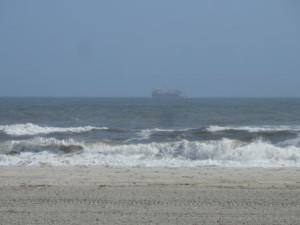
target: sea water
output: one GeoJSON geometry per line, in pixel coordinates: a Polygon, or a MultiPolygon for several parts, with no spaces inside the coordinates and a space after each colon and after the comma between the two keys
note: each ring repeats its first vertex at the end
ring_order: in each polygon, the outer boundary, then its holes
{"type": "Polygon", "coordinates": [[[0,98],[0,165],[10,165],[14,166],[23,165],[98,165],[102,166],[179,167],[216,166],[233,167],[300,167],[300,99],[296,98],[253,99],[199,98],[174,99],[130,98],[0,98]]]}

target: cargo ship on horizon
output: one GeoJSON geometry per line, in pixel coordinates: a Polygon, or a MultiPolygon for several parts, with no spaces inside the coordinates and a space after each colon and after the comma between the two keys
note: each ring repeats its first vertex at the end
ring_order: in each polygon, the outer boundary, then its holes
{"type": "Polygon", "coordinates": [[[187,98],[186,94],[182,91],[176,89],[172,90],[160,89],[154,89],[152,92],[152,97],[155,98],[187,98]]]}

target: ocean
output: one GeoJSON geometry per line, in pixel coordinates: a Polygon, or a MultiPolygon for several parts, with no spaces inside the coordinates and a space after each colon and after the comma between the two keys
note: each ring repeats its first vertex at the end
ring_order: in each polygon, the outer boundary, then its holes
{"type": "Polygon", "coordinates": [[[173,99],[138,98],[0,98],[0,165],[23,166],[56,166],[63,165],[67,166],[84,165],[148,167],[201,167],[206,166],[229,167],[300,167],[300,98],[294,98],[199,98],[173,99]]]}

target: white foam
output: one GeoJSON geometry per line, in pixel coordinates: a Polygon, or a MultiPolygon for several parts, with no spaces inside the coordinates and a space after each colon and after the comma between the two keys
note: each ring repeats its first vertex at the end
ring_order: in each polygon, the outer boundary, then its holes
{"type": "Polygon", "coordinates": [[[229,130],[238,130],[252,132],[265,132],[282,131],[300,131],[300,127],[298,126],[225,126],[227,127],[219,126],[209,126],[209,127],[205,129],[210,132],[217,132],[229,130]]]}
{"type": "MultiPolygon", "coordinates": [[[[283,147],[259,140],[249,143],[228,139],[224,139],[217,141],[206,141],[202,142],[198,141],[191,142],[186,140],[175,142],[160,143],[119,145],[112,145],[100,142],[94,143],[75,143],[81,145],[84,149],[80,154],[65,155],[47,151],[37,152],[22,152],[17,155],[10,155],[0,154],[0,165],[40,165],[44,164],[57,165],[80,165],[123,166],[132,166],[153,167],[157,166],[168,167],[181,167],[214,166],[237,167],[300,167],[300,148],[295,146],[287,146],[283,147]]],[[[60,141],[53,139],[32,139],[30,143],[35,143],[38,145],[50,143],[69,145],[74,144],[73,140],[60,141]]]]}
{"type": "Polygon", "coordinates": [[[22,124],[8,125],[0,126],[0,131],[1,131],[9,135],[14,136],[32,135],[43,134],[55,133],[60,132],[60,133],[69,132],[77,133],[86,132],[96,129],[109,129],[106,127],[94,127],[90,126],[80,127],[65,127],[67,128],[61,127],[51,127],[35,125],[31,123],[25,123],[27,124],[22,124]]]}

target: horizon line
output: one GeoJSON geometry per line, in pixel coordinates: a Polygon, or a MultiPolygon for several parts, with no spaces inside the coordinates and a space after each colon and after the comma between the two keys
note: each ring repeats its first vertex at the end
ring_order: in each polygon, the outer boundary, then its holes
{"type": "MultiPolygon", "coordinates": [[[[154,98],[150,96],[0,96],[0,98],[137,98],[164,99],[169,99],[167,98],[154,98]]],[[[171,99],[186,99],[205,98],[219,98],[219,99],[223,98],[231,99],[229,98],[247,99],[251,99],[249,98],[255,99],[259,99],[257,98],[263,99],[282,98],[300,98],[300,96],[187,96],[189,97],[181,98],[168,98],[171,99]]]]}

